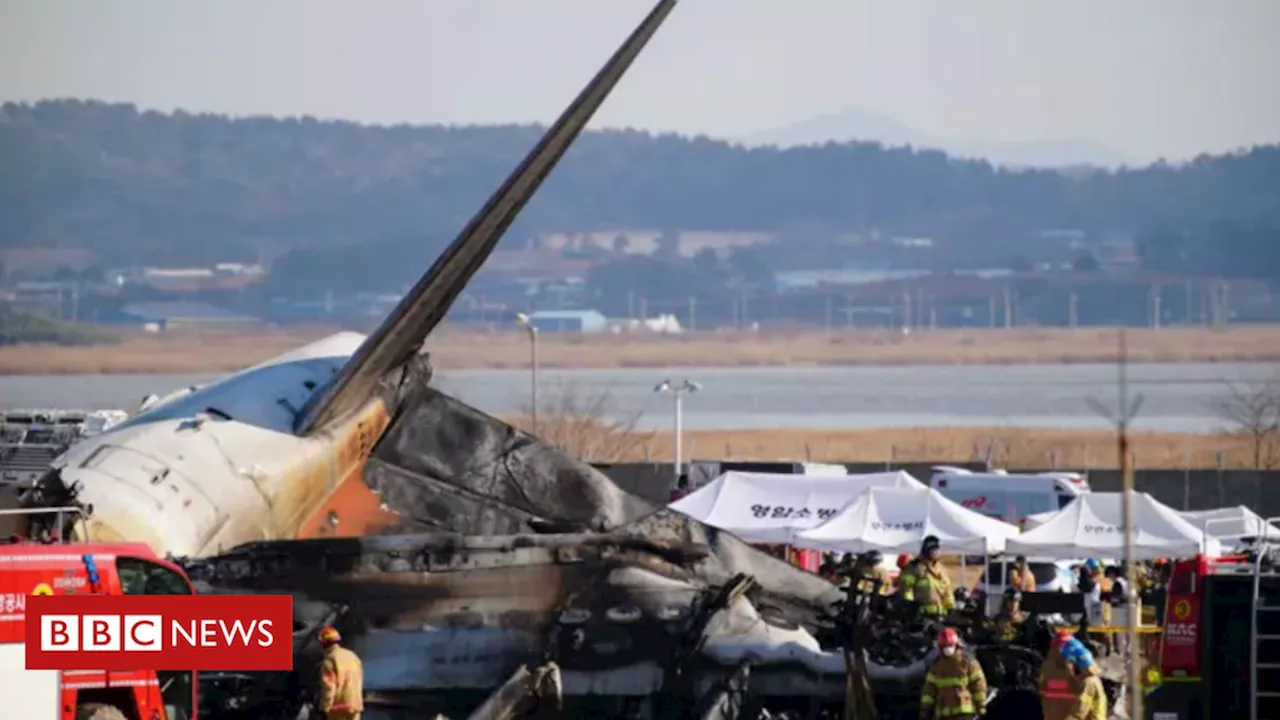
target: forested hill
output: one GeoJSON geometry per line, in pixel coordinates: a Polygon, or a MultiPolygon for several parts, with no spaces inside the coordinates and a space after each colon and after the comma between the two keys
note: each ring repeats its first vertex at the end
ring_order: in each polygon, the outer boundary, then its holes
{"type": "MultiPolygon", "coordinates": [[[[434,127],[369,127],[345,122],[142,112],[133,107],[76,100],[0,106],[0,245],[89,246],[118,262],[187,263],[250,257],[258,247],[295,248],[413,241],[426,258],[433,256],[540,134],[534,126],[434,127]]],[[[1066,175],[1051,171],[1004,171],[984,162],[954,160],[939,152],[858,143],[790,149],[748,149],[709,139],[626,131],[587,132],[569,153],[512,233],[517,241],[532,232],[635,228],[772,230],[816,225],[836,231],[878,230],[973,244],[1052,227],[1161,236],[1167,264],[1197,263],[1196,240],[1216,226],[1247,234],[1257,227],[1280,227],[1280,145],[1228,156],[1204,157],[1183,165],[1066,175]]]]}

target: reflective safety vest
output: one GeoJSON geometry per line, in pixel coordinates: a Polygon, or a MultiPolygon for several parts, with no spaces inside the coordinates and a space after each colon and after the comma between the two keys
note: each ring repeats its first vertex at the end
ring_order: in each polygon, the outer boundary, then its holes
{"type": "Polygon", "coordinates": [[[321,666],[321,689],[320,708],[322,712],[363,712],[363,673],[361,660],[351,651],[335,644],[326,648],[321,666]]]}
{"type": "Polygon", "coordinates": [[[876,590],[876,584],[879,583],[878,593],[885,595],[892,593],[892,580],[887,570],[880,567],[872,568],[859,568],[860,575],[856,588],[859,592],[870,593],[876,590]]]}
{"type": "Polygon", "coordinates": [[[913,560],[904,567],[900,572],[898,579],[898,584],[901,591],[902,598],[908,601],[915,601],[915,590],[918,578],[919,566],[919,560],[913,560]]]}
{"type": "Polygon", "coordinates": [[[915,600],[920,607],[920,612],[925,615],[942,616],[948,614],[954,605],[951,582],[940,562],[931,565],[922,561],[917,568],[915,582],[915,600]]]}
{"type": "Polygon", "coordinates": [[[987,694],[987,686],[984,672],[976,660],[959,651],[951,657],[941,656],[935,661],[926,675],[921,697],[921,716],[932,714],[935,719],[960,716],[971,716],[983,713],[987,694]]]}
{"type": "Polygon", "coordinates": [[[1039,682],[1039,692],[1044,720],[1067,720],[1076,705],[1078,695],[1075,680],[1059,652],[1055,650],[1042,666],[1039,682]]]}

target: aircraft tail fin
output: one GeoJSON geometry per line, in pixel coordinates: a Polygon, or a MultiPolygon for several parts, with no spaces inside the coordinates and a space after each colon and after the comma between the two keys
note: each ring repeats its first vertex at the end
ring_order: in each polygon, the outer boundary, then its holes
{"type": "Polygon", "coordinates": [[[304,435],[350,413],[365,403],[382,378],[414,355],[493,250],[497,242],[579,134],[675,6],[677,0],[660,0],[621,46],[555,122],[536,145],[386,319],[365,341],[330,384],[315,394],[299,414],[296,429],[304,435]]]}

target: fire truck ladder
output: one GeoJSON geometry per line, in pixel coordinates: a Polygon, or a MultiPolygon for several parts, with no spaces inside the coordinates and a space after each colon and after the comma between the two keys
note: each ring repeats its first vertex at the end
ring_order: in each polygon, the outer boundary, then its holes
{"type": "MultiPolygon", "coordinates": [[[[1280,572],[1268,562],[1268,567],[1263,567],[1273,549],[1280,550],[1280,546],[1270,538],[1272,524],[1280,518],[1268,518],[1258,539],[1256,556],[1253,561],[1250,636],[1250,720],[1263,720],[1280,717],[1270,713],[1259,715],[1260,700],[1266,698],[1273,699],[1267,704],[1269,709],[1275,708],[1280,697],[1280,689],[1262,690],[1262,671],[1280,671],[1280,660],[1273,648],[1267,652],[1262,651],[1263,644],[1280,642],[1280,604],[1269,604],[1266,597],[1274,593],[1275,580],[1268,584],[1268,592],[1264,593],[1264,579],[1280,578],[1280,572]]],[[[1267,687],[1275,687],[1274,683],[1268,683],[1267,687]]]]}

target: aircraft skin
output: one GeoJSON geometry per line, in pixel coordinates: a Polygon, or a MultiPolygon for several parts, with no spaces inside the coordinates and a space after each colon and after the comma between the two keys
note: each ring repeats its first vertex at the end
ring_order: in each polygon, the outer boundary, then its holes
{"type": "Polygon", "coordinates": [[[71,447],[53,465],[67,486],[79,484],[78,501],[92,507],[86,523],[75,532],[93,541],[145,541],[158,552],[184,556],[210,555],[247,541],[366,534],[395,523],[397,516],[386,509],[362,479],[366,459],[389,422],[383,397],[375,395],[355,413],[310,435],[300,436],[292,430],[299,408],[342,367],[365,337],[349,332],[332,335],[209,385],[162,399],[125,423],[71,447]]]}

